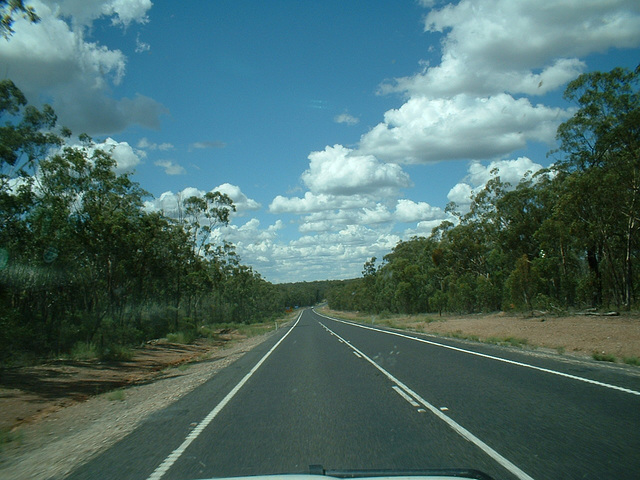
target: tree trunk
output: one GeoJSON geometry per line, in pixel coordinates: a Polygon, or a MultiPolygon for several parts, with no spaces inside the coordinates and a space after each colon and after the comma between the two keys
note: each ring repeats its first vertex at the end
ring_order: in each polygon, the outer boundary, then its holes
{"type": "Polygon", "coordinates": [[[602,305],[602,281],[601,274],[599,266],[599,257],[597,252],[595,248],[591,248],[587,250],[587,259],[590,271],[593,275],[592,306],[592,307],[596,308],[602,305]]]}
{"type": "Polygon", "coordinates": [[[628,223],[626,239],[626,250],[624,274],[624,305],[627,310],[631,309],[633,297],[633,280],[632,257],[632,233],[635,226],[635,219],[630,215],[628,223]]]}

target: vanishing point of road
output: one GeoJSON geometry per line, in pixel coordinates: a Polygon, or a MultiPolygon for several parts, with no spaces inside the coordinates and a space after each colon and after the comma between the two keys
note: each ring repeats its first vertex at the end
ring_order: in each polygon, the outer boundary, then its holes
{"type": "Polygon", "coordinates": [[[392,469],[471,468],[483,471],[496,479],[631,479],[640,476],[640,377],[634,369],[419,335],[336,320],[305,309],[289,327],[278,330],[274,335],[171,406],[148,417],[135,431],[71,474],[70,479],[169,480],[284,473],[308,473],[310,464],[321,464],[327,469],[392,469]]]}

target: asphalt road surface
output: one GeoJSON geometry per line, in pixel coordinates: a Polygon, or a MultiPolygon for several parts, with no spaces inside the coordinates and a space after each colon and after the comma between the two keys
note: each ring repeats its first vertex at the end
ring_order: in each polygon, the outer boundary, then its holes
{"type": "Polygon", "coordinates": [[[334,320],[305,309],[293,325],[282,330],[174,404],[150,417],[127,437],[73,473],[69,478],[168,480],[282,473],[307,473],[310,464],[321,464],[327,469],[392,469],[471,468],[481,470],[497,479],[640,479],[640,377],[631,369],[536,355],[495,347],[420,336],[334,320]]]}

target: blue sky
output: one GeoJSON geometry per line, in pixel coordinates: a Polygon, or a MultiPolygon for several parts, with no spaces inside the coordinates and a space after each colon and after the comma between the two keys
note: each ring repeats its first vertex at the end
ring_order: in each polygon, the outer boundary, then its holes
{"type": "Polygon", "coordinates": [[[364,262],[373,255],[381,259],[398,241],[425,234],[447,217],[443,207],[455,200],[463,209],[471,193],[484,185],[494,167],[506,181],[517,182],[526,171],[549,166],[556,126],[571,115],[571,106],[561,99],[566,84],[580,73],[622,66],[634,69],[640,61],[640,4],[634,0],[594,0],[543,2],[538,0],[418,1],[203,1],[177,2],[140,0],[34,0],[30,3],[43,20],[37,25],[16,21],[13,38],[0,42],[0,65],[4,76],[13,80],[33,103],[51,102],[61,122],[77,133],[86,132],[117,157],[120,171],[134,170],[134,177],[152,196],[146,206],[171,215],[178,198],[217,189],[231,196],[239,208],[230,225],[215,232],[213,241],[229,240],[236,244],[242,260],[273,282],[359,277],[364,262]]]}

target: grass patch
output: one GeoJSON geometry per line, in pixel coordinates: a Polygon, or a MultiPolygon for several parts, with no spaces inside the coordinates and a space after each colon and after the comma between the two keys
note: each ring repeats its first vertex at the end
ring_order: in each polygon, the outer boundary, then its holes
{"type": "Polygon", "coordinates": [[[487,337],[486,339],[482,339],[478,336],[473,334],[464,334],[461,330],[454,331],[446,335],[452,338],[465,340],[502,346],[514,347],[519,348],[523,348],[529,345],[529,339],[510,336],[508,337],[487,337]]]}
{"type": "Polygon", "coordinates": [[[76,361],[101,360],[102,361],[130,361],[133,357],[133,350],[126,346],[115,344],[101,348],[98,348],[93,342],[79,342],[74,345],[69,354],[66,358],[76,361]]]}
{"type": "Polygon", "coordinates": [[[461,330],[457,330],[454,332],[450,332],[447,336],[458,339],[467,340],[478,342],[480,342],[480,338],[476,335],[468,334],[464,334],[461,330]]]}
{"type": "MultiPolygon", "coordinates": [[[[238,325],[237,328],[238,332],[242,335],[249,337],[257,336],[268,332],[275,329],[275,322],[266,322],[268,323],[248,324],[249,325],[242,324],[238,325]]],[[[279,328],[281,324],[280,322],[279,328]]]]}
{"type": "Polygon", "coordinates": [[[189,330],[187,331],[181,331],[167,334],[167,341],[171,343],[185,344],[189,344],[193,342],[197,337],[196,331],[189,330]]]}
{"type": "Polygon", "coordinates": [[[128,347],[120,345],[113,345],[104,348],[99,355],[99,359],[105,361],[128,361],[132,359],[134,353],[132,349],[128,347]]]}
{"type": "Polygon", "coordinates": [[[99,358],[99,352],[95,344],[91,342],[78,342],[72,347],[70,354],[70,359],[77,361],[90,360],[99,358]]]}
{"type": "Polygon", "coordinates": [[[640,358],[635,356],[631,356],[633,357],[624,357],[623,360],[625,364],[636,366],[640,366],[640,358]]]}
{"type": "Polygon", "coordinates": [[[398,323],[398,322],[391,318],[383,318],[378,320],[375,324],[379,326],[384,326],[386,327],[398,329],[403,329],[402,325],[398,323]]]}
{"type": "Polygon", "coordinates": [[[558,354],[562,355],[564,354],[566,349],[565,348],[564,346],[555,347],[558,354]]]}
{"type": "Polygon", "coordinates": [[[611,362],[614,363],[616,362],[616,358],[614,355],[605,353],[594,352],[592,355],[592,358],[597,361],[611,362]]]}
{"type": "Polygon", "coordinates": [[[275,321],[271,321],[259,323],[244,324],[242,323],[228,323],[212,324],[201,327],[200,333],[203,337],[208,338],[216,339],[222,334],[236,333],[239,335],[246,337],[252,337],[261,335],[276,329],[276,323],[279,329],[289,321],[286,318],[275,321]]]}
{"type": "Polygon", "coordinates": [[[436,322],[444,322],[447,320],[446,319],[442,317],[438,317],[426,316],[420,320],[424,321],[423,322],[428,324],[436,322]]]}
{"type": "Polygon", "coordinates": [[[110,401],[124,401],[126,397],[125,391],[122,389],[117,389],[107,394],[107,399],[110,401]]]}
{"type": "Polygon", "coordinates": [[[23,433],[20,429],[14,430],[7,428],[0,429],[0,452],[9,444],[14,443],[21,444],[23,439],[23,433]]]}
{"type": "Polygon", "coordinates": [[[528,346],[529,341],[525,338],[522,338],[509,336],[503,339],[501,345],[505,345],[518,348],[522,348],[526,346],[528,346]]]}

